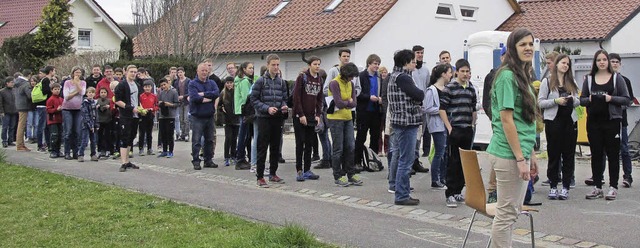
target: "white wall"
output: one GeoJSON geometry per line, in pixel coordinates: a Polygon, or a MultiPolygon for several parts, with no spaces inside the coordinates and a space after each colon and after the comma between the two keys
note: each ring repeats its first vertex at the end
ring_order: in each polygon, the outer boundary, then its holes
{"type": "MultiPolygon", "coordinates": [[[[256,76],[258,74],[261,66],[266,65],[266,58],[268,54],[258,54],[234,56],[230,55],[220,55],[214,62],[214,73],[222,78],[227,76],[226,67],[227,62],[234,62],[238,65],[246,61],[253,62],[256,76]]],[[[286,80],[295,80],[300,71],[307,68],[307,64],[302,59],[302,53],[276,53],[280,58],[280,68],[283,73],[286,80]]],[[[338,56],[339,47],[333,47],[331,48],[323,49],[305,53],[305,58],[308,58],[314,55],[321,58],[321,69],[328,70],[333,66],[339,63],[338,56]]],[[[353,51],[354,47],[353,44],[345,46],[353,51]]]]}
{"type": "MultiPolygon", "coordinates": [[[[597,51],[601,49],[599,43],[600,42],[591,41],[587,42],[564,42],[546,43],[541,43],[541,52],[549,51],[553,51],[554,48],[558,46],[563,46],[571,49],[572,51],[578,48],[582,49],[581,50],[581,55],[593,55],[597,51]]],[[[606,46],[608,42],[604,42],[602,46],[606,46]]]]}
{"type": "Polygon", "coordinates": [[[638,46],[637,38],[631,38],[634,37],[638,37],[638,32],[640,29],[640,16],[637,16],[630,21],[620,30],[612,37],[610,41],[605,48],[608,52],[623,53],[635,53],[639,51],[638,46]]]}
{"type": "Polygon", "coordinates": [[[435,1],[413,0],[400,0],[389,11],[369,32],[361,41],[355,44],[355,49],[352,59],[358,66],[364,66],[366,58],[370,53],[375,53],[381,57],[383,66],[393,67],[393,55],[395,51],[402,49],[411,49],[416,43],[425,47],[425,62],[429,68],[436,65],[440,51],[447,50],[451,53],[453,63],[463,57],[463,42],[471,34],[479,31],[494,30],[514,12],[507,0],[478,0],[474,1],[456,0],[439,0],[435,1]],[[440,2],[452,4],[457,20],[436,18],[436,10],[440,2]],[[475,21],[463,20],[460,13],[460,5],[479,8],[475,14],[475,21]]]}
{"type": "Polygon", "coordinates": [[[107,26],[104,19],[100,22],[96,22],[96,18],[100,16],[92,10],[85,2],[84,0],[77,0],[72,3],[71,11],[73,15],[71,18],[73,25],[72,32],[76,40],[72,46],[79,53],[90,51],[101,51],[106,50],[119,51],[121,39],[116,35],[112,29],[107,26]],[[84,48],[78,48],[77,41],[78,29],[87,29],[91,30],[92,42],[91,40],[92,46],[90,49],[84,48]]]}

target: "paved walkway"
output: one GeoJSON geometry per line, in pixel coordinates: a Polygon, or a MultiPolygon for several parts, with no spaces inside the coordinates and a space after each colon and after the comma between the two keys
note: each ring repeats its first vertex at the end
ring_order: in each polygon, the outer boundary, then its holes
{"type": "MultiPolygon", "coordinates": [[[[334,187],[330,170],[315,170],[322,177],[317,181],[295,182],[295,144],[293,135],[288,133],[285,137],[283,153],[287,163],[281,165],[277,174],[287,181],[285,185],[273,185],[268,190],[255,187],[255,176],[247,171],[237,171],[230,167],[194,171],[189,161],[190,144],[182,142],[176,144],[175,157],[171,159],[152,156],[134,157],[131,161],[140,166],[141,170],[129,170],[124,173],[118,172],[119,161],[111,160],[84,163],[48,158],[47,154],[35,152],[24,153],[5,149],[8,161],[32,167],[121,187],[155,195],[198,206],[232,213],[248,219],[280,225],[295,223],[306,227],[320,239],[340,246],[357,247],[460,247],[472,210],[463,205],[455,209],[446,208],[444,202],[444,191],[430,189],[430,174],[418,174],[412,178],[412,186],[417,189],[412,195],[420,199],[422,203],[415,207],[393,206],[393,195],[387,193],[386,172],[362,173],[363,187],[334,187]]],[[[587,160],[579,159],[576,167],[577,188],[572,190],[568,201],[553,201],[545,199],[547,189],[538,185],[534,199],[543,202],[540,213],[535,214],[536,242],[537,247],[636,247],[640,238],[634,232],[640,217],[640,193],[634,188],[620,189],[617,201],[596,200],[588,201],[583,197],[591,188],[579,181],[591,175],[587,160]]],[[[490,231],[490,220],[480,216],[473,229],[469,247],[484,247],[490,231]]],[[[522,218],[517,224],[514,247],[530,247],[527,220],[522,218]]],[[[222,165],[223,130],[218,128],[218,144],[215,161],[222,165]]],[[[480,156],[484,177],[488,170],[485,155],[480,156]]],[[[546,168],[546,161],[541,161],[542,168],[546,168]]],[[[640,178],[637,172],[633,177],[640,178]]]]}

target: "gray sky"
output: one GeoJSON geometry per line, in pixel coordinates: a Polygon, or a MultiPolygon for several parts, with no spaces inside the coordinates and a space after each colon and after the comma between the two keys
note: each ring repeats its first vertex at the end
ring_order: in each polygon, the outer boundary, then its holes
{"type": "Polygon", "coordinates": [[[117,23],[132,23],[131,0],[95,0],[117,23]]]}

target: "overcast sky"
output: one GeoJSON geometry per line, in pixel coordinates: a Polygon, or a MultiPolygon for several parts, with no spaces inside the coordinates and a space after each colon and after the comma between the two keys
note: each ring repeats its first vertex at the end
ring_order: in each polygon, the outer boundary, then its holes
{"type": "Polygon", "coordinates": [[[118,23],[132,23],[131,0],[96,0],[105,11],[118,23]]]}

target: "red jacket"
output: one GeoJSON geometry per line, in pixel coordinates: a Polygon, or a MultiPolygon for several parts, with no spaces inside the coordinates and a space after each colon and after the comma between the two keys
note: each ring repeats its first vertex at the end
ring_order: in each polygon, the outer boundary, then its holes
{"type": "Polygon", "coordinates": [[[114,95],[113,91],[110,88],[110,80],[109,82],[105,76],[104,78],[97,83],[96,89],[96,93],[94,97],[96,100],[101,97],[100,96],[99,93],[101,88],[105,88],[107,91],[107,98],[111,100],[114,95]]]}
{"type": "Polygon", "coordinates": [[[145,109],[151,109],[154,114],[158,109],[157,104],[158,100],[156,95],[150,92],[149,93],[145,92],[141,94],[140,93],[139,101],[141,106],[145,109]]]}
{"type": "Polygon", "coordinates": [[[53,95],[46,101],[47,117],[47,125],[55,124],[59,124],[62,123],[62,111],[57,108],[62,105],[64,99],[58,95],[53,95]]]}

